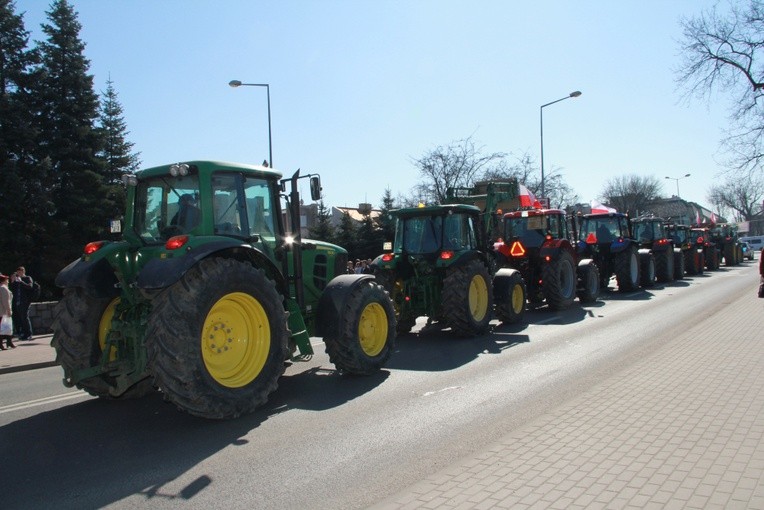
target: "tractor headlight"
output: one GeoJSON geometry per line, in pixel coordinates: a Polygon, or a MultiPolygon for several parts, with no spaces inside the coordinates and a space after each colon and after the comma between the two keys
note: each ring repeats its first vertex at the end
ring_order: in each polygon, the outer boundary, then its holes
{"type": "Polygon", "coordinates": [[[172,164],[169,169],[170,175],[174,177],[180,176],[184,176],[188,175],[189,171],[189,164],[172,164]]]}

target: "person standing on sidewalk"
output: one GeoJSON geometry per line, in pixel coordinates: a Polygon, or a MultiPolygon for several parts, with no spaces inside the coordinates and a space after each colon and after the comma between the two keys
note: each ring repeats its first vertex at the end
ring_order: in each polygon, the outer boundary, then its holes
{"type": "MultiPolygon", "coordinates": [[[[8,286],[9,276],[0,273],[0,317],[3,319],[11,319],[12,313],[12,294],[8,286]]],[[[16,348],[12,341],[12,335],[13,331],[11,326],[10,334],[4,334],[0,335],[0,350],[5,350],[6,347],[3,346],[3,341],[5,341],[8,348],[16,348]]]]}
{"type": "Polygon", "coordinates": [[[20,340],[29,340],[32,336],[32,330],[31,321],[28,314],[34,290],[34,283],[31,277],[26,275],[24,266],[19,266],[16,271],[11,276],[10,290],[12,291],[13,299],[13,321],[20,340]]]}

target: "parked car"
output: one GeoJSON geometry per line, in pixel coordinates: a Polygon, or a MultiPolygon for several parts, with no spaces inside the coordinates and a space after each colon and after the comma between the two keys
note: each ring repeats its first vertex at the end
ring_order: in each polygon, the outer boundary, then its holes
{"type": "Polygon", "coordinates": [[[753,260],[754,260],[754,251],[749,244],[749,243],[744,241],[740,243],[744,259],[753,260]]]}

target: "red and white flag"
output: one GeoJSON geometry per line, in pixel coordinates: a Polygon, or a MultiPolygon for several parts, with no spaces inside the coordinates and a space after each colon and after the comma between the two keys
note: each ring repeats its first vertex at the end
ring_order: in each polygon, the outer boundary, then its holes
{"type": "Polygon", "coordinates": [[[595,200],[591,200],[590,205],[592,214],[598,214],[613,213],[617,212],[615,208],[608,207],[595,200]]]}
{"type": "Polygon", "coordinates": [[[696,208],[696,213],[695,224],[699,226],[701,223],[700,211],[697,209],[696,208]]]}
{"type": "Polygon", "coordinates": [[[542,205],[531,191],[526,187],[522,184],[519,184],[519,193],[520,207],[531,207],[541,209],[542,205]]]}
{"type": "Polygon", "coordinates": [[[717,220],[715,213],[712,212],[710,217],[710,221],[712,224],[716,224],[717,220]]]}

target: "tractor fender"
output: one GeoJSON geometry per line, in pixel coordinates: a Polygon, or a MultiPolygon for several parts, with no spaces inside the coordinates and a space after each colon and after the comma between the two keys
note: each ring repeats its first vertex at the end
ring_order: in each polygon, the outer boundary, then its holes
{"type": "Polygon", "coordinates": [[[501,302],[506,301],[509,297],[511,289],[510,286],[510,279],[514,274],[518,274],[522,278],[522,274],[519,270],[512,268],[499,268],[493,278],[493,286],[494,302],[501,302]]]}
{"type": "Polygon", "coordinates": [[[274,262],[260,250],[247,244],[233,244],[229,241],[213,241],[199,246],[187,251],[183,256],[163,259],[156,258],[147,262],[140,272],[137,279],[137,287],[142,290],[157,290],[169,287],[181,279],[188,271],[202,260],[212,256],[235,259],[249,262],[254,266],[263,269],[270,278],[276,281],[277,287],[282,294],[286,293],[287,287],[286,282],[274,262]]]}
{"type": "Polygon", "coordinates": [[[475,260],[477,260],[487,267],[490,267],[490,263],[488,258],[489,254],[487,253],[483,253],[473,250],[469,250],[459,255],[455,260],[449,261],[437,260],[436,265],[438,269],[461,267],[475,260]]]}
{"type": "Polygon", "coordinates": [[[324,337],[330,334],[334,336],[338,336],[339,318],[346,305],[348,299],[352,291],[365,280],[375,280],[374,276],[370,274],[347,274],[345,275],[340,275],[331,280],[324,289],[319,299],[316,326],[316,336],[324,337]]]}
{"type": "Polygon", "coordinates": [[[55,285],[61,288],[69,288],[78,287],[83,288],[90,297],[97,298],[115,297],[119,294],[118,281],[112,267],[106,258],[91,259],[79,258],[68,265],[58,273],[55,279],[55,285]]]}

